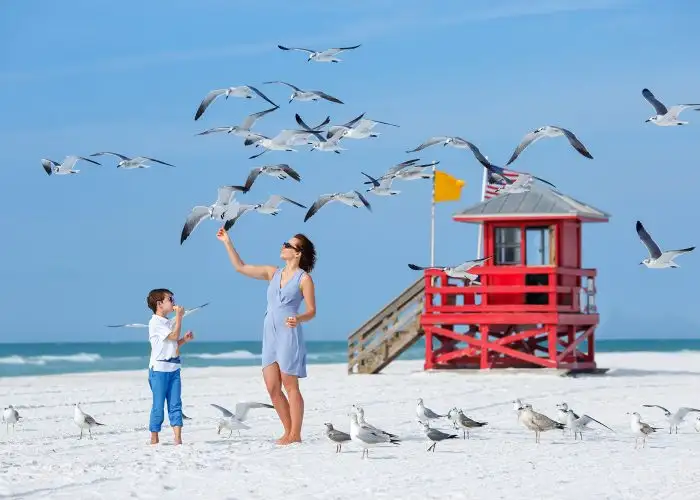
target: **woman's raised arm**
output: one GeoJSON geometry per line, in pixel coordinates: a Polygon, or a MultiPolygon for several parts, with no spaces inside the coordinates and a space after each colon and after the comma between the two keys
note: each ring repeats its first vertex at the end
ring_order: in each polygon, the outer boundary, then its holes
{"type": "Polygon", "coordinates": [[[229,235],[225,229],[220,228],[217,233],[217,238],[224,243],[230,260],[235,270],[244,275],[251,278],[270,281],[273,277],[276,267],[267,265],[252,265],[244,263],[238,254],[233,245],[229,235]]]}

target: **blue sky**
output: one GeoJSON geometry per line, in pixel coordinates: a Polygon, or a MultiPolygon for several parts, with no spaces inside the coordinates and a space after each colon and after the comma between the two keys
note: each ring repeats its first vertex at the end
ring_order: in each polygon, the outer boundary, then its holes
{"type": "MultiPolygon", "coordinates": [[[[0,128],[7,175],[0,186],[2,246],[0,260],[0,301],[3,311],[2,341],[140,340],[144,331],[106,329],[105,324],[148,320],[145,297],[150,288],[168,286],[185,307],[211,301],[211,306],[186,320],[201,340],[259,339],[265,306],[265,283],[242,278],[230,268],[212,221],[204,221],[181,247],[178,242],[182,225],[193,205],[213,203],[218,185],[243,183],[251,167],[285,161],[301,173],[302,183],[263,177],[241,201],[256,202],[278,193],[309,205],[319,194],[362,187],[361,170],[378,175],[392,165],[414,156],[403,153],[433,135],[458,135],[476,143],[491,160],[502,165],[525,133],[544,124],[557,124],[573,130],[596,158],[589,161],[573,151],[563,138],[542,141],[523,152],[516,166],[554,182],[562,191],[612,213],[611,222],[585,226],[584,265],[599,268],[598,302],[602,317],[601,336],[693,336],[700,325],[693,312],[700,267],[697,253],[680,257],[681,269],[658,271],[638,266],[646,251],[637,238],[633,225],[638,218],[665,249],[699,244],[695,199],[700,175],[697,163],[700,113],[685,111],[688,127],[660,128],[644,122],[654,111],[640,94],[646,86],[667,104],[700,101],[700,72],[696,64],[698,3],[689,1],[581,0],[511,0],[422,2],[414,0],[337,3],[282,4],[274,9],[228,0],[171,1],[167,3],[27,1],[1,3],[0,128]],[[211,89],[244,84],[259,85],[281,108],[260,120],[255,127],[267,135],[295,126],[294,112],[313,124],[328,116],[340,124],[364,112],[373,119],[399,124],[400,129],[378,125],[379,139],[345,141],[343,155],[310,151],[303,145],[297,153],[271,152],[254,161],[238,137],[194,136],[205,128],[239,123],[247,114],[267,108],[261,99],[216,101],[197,123],[192,118],[201,99],[211,89]],[[101,157],[102,167],[79,163],[80,175],[47,177],[38,160],[107,150],[155,157],[178,166],[121,171],[109,157],[101,157]],[[362,43],[361,48],[344,54],[342,64],[306,64],[304,54],[277,50],[277,43],[325,48],[362,43]],[[346,103],[288,103],[289,89],[261,82],[281,79],[302,87],[325,90],[346,103]]],[[[373,213],[333,204],[303,224],[304,210],[287,204],[276,218],[250,213],[230,232],[243,258],[250,263],[278,263],[280,243],[296,232],[303,231],[318,245],[317,289],[318,317],[306,327],[307,339],[342,340],[417,277],[405,264],[429,261],[430,185],[418,181],[397,183],[402,195],[389,199],[372,196],[373,213]]],[[[451,214],[478,200],[482,169],[468,151],[434,146],[416,155],[467,181],[461,201],[437,205],[436,261],[450,265],[475,256],[476,226],[452,222],[451,214]]]]}

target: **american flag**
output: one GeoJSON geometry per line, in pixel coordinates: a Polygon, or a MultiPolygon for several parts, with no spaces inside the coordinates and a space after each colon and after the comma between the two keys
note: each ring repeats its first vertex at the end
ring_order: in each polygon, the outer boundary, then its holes
{"type": "MultiPolygon", "coordinates": [[[[505,185],[494,183],[487,183],[485,186],[484,196],[483,197],[485,201],[496,196],[505,185]]],[[[504,169],[504,175],[510,179],[514,181],[522,174],[504,169]]],[[[488,173],[485,168],[484,173],[488,178],[488,173]]]]}

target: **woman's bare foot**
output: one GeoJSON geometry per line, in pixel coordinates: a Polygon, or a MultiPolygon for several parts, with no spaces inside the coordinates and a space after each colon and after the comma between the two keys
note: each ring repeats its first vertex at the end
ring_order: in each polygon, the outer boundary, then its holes
{"type": "Polygon", "coordinates": [[[291,435],[282,440],[278,441],[278,444],[283,445],[288,445],[296,442],[300,442],[302,441],[300,436],[293,436],[291,435]]]}
{"type": "Polygon", "coordinates": [[[286,431],[281,437],[276,440],[276,444],[286,444],[287,439],[288,440],[289,435],[286,431]]]}

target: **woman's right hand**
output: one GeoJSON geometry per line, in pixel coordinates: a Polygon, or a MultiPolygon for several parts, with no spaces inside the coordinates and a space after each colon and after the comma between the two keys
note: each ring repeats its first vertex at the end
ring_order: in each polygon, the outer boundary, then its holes
{"type": "Polygon", "coordinates": [[[219,240],[224,243],[230,242],[230,237],[227,231],[222,227],[217,231],[216,237],[219,240]]]}

